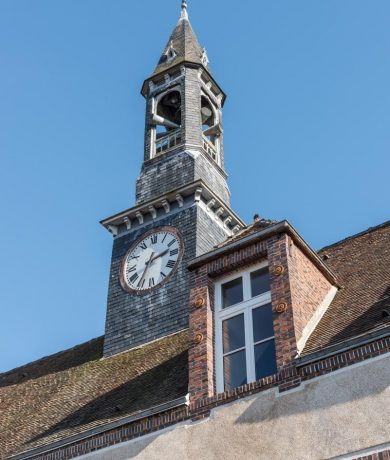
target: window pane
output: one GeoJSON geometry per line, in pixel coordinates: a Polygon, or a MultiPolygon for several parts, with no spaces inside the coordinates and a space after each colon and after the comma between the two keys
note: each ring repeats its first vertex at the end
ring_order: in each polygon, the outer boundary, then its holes
{"type": "Polygon", "coordinates": [[[269,291],[270,289],[269,272],[268,267],[261,269],[251,273],[250,278],[251,276],[251,289],[252,297],[254,297],[269,291]]]}
{"type": "Polygon", "coordinates": [[[255,343],[270,337],[274,336],[273,324],[272,309],[272,304],[268,304],[261,307],[259,307],[253,310],[253,335],[255,343]]]}
{"type": "Polygon", "coordinates": [[[223,352],[227,353],[243,347],[245,346],[245,337],[244,320],[244,316],[245,315],[241,314],[227,320],[223,321],[222,327],[223,339],[223,352]]]}
{"type": "Polygon", "coordinates": [[[274,340],[273,339],[266,342],[256,345],[254,349],[255,355],[255,359],[256,381],[262,378],[276,373],[277,371],[276,361],[275,346],[274,340]]]}
{"type": "Polygon", "coordinates": [[[243,350],[224,357],[224,385],[226,390],[238,387],[247,383],[246,368],[246,361],[245,350],[243,350]]]}
{"type": "Polygon", "coordinates": [[[243,301],[243,294],[242,277],[236,279],[222,285],[222,308],[226,308],[239,302],[243,301]]]}

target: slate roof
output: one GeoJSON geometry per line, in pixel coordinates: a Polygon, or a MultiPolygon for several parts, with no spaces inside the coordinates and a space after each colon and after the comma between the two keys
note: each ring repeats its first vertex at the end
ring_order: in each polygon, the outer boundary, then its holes
{"type": "Polygon", "coordinates": [[[390,220],[380,225],[320,250],[319,254],[327,265],[335,272],[338,280],[342,287],[308,340],[303,351],[302,356],[318,351],[326,347],[335,346],[357,336],[389,326],[389,317],[384,316],[384,310],[388,310],[390,315],[390,220]]]}
{"type": "Polygon", "coordinates": [[[154,71],[152,77],[184,62],[194,63],[202,66],[209,70],[208,66],[202,63],[202,57],[203,51],[194,32],[188,19],[186,18],[181,18],[174,29],[166,46],[161,56],[158,64],[154,71]],[[167,63],[166,56],[166,51],[172,46],[177,56],[171,61],[167,63]]]}
{"type": "Polygon", "coordinates": [[[102,359],[103,341],[101,337],[71,349],[40,360],[0,375],[0,458],[4,459],[16,454],[56,442],[105,424],[116,421],[135,413],[185,396],[188,391],[188,374],[187,365],[188,333],[186,331],[159,340],[146,345],[106,359],[102,359]]]}

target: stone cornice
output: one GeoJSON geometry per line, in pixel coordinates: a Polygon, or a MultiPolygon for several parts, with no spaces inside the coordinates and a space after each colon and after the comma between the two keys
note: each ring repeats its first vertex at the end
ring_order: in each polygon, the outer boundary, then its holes
{"type": "Polygon", "coordinates": [[[227,236],[232,235],[241,229],[245,226],[244,222],[215,194],[211,190],[201,179],[192,183],[164,194],[157,198],[128,209],[103,220],[99,222],[116,237],[140,228],[154,222],[162,219],[183,209],[194,205],[198,205],[208,213],[214,217],[216,221],[225,232],[227,236]]]}

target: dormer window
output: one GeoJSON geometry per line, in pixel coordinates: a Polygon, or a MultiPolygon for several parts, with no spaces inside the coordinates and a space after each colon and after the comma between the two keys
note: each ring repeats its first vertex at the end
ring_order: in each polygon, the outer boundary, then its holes
{"type": "Polygon", "coordinates": [[[168,48],[164,54],[165,56],[165,62],[168,63],[172,62],[175,58],[177,55],[177,54],[173,47],[173,43],[171,42],[168,48]]]}
{"type": "Polygon", "coordinates": [[[237,273],[219,281],[215,286],[216,304],[215,319],[216,341],[216,357],[217,391],[221,392],[231,389],[276,373],[276,360],[272,310],[268,268],[267,264],[263,263],[249,270],[237,273]]]}

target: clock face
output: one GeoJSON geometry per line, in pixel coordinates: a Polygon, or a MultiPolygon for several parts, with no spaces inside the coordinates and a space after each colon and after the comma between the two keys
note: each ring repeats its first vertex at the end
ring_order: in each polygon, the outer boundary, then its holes
{"type": "Polygon", "coordinates": [[[142,236],[130,249],[126,255],[122,266],[121,277],[121,281],[122,287],[128,291],[138,293],[145,293],[162,285],[174,271],[179,263],[183,253],[183,245],[182,240],[177,230],[171,227],[161,227],[163,228],[153,230],[142,236]]]}

